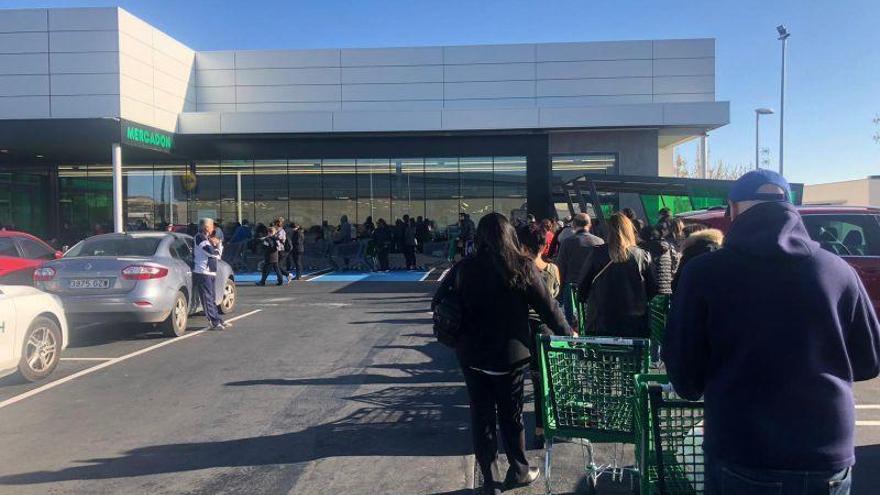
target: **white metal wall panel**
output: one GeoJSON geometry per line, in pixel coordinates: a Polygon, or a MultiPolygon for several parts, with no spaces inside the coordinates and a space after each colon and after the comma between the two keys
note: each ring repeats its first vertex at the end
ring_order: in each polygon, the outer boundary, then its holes
{"type": "Polygon", "coordinates": [[[726,125],[729,121],[729,102],[706,102],[700,103],[696,102],[694,103],[674,103],[661,105],[663,112],[663,125],[726,125]]]}
{"type": "Polygon", "coordinates": [[[0,54],[0,75],[16,75],[39,74],[49,74],[49,58],[47,54],[0,54]]]}
{"type": "Polygon", "coordinates": [[[48,51],[47,32],[24,32],[22,33],[0,33],[0,53],[5,54],[28,53],[44,53],[48,51]]]}
{"type": "MultiPolygon", "coordinates": [[[[19,10],[0,10],[0,33],[12,33],[36,31],[48,32],[48,9],[21,9],[19,10]]],[[[14,105],[8,108],[14,109],[14,105]]]]}
{"type": "Polygon", "coordinates": [[[637,104],[651,103],[653,97],[649,94],[641,95],[606,95],[555,97],[541,97],[537,98],[537,105],[541,107],[578,107],[602,105],[637,104]]]}
{"type": "Polygon", "coordinates": [[[535,97],[535,85],[534,81],[502,81],[500,82],[483,82],[449,83],[445,84],[445,93],[446,99],[491,98],[535,97]]]}
{"type": "MultiPolygon", "coordinates": [[[[333,49],[323,50],[290,50],[268,51],[239,51],[234,53],[234,67],[240,69],[267,68],[327,67],[339,66],[340,51],[333,49]]],[[[229,68],[227,67],[211,67],[215,68],[229,68]]]]}
{"type": "Polygon", "coordinates": [[[340,97],[340,88],[336,85],[297,85],[295,86],[236,86],[235,91],[235,101],[239,103],[291,102],[309,102],[338,101],[340,97]]]}
{"type": "Polygon", "coordinates": [[[427,66],[389,66],[367,67],[342,67],[341,72],[341,83],[346,84],[373,83],[404,83],[443,82],[443,67],[439,65],[431,65],[427,66]]]}
{"type": "Polygon", "coordinates": [[[443,108],[443,100],[439,99],[431,100],[413,100],[391,101],[345,101],[341,103],[341,110],[346,111],[406,111],[429,110],[439,110],[443,108]]]}
{"type": "Polygon", "coordinates": [[[149,102],[145,102],[142,95],[137,95],[138,99],[133,98],[125,95],[120,96],[120,113],[124,118],[141,123],[150,123],[155,121],[155,108],[152,103],[152,92],[150,92],[149,98],[149,102]]]}
{"type": "Polygon", "coordinates": [[[178,124],[178,131],[182,133],[193,134],[219,134],[221,131],[221,122],[219,110],[208,112],[192,112],[180,116],[178,124]]]}
{"type": "Polygon", "coordinates": [[[677,94],[657,94],[653,96],[653,103],[680,103],[703,102],[715,102],[715,93],[699,93],[685,94],[679,93],[677,94]]]}
{"type": "Polygon", "coordinates": [[[296,68],[294,69],[244,69],[236,70],[234,75],[235,83],[241,86],[258,85],[258,86],[275,85],[318,84],[340,84],[340,68],[296,68]]]}
{"type": "Polygon", "coordinates": [[[653,57],[658,59],[669,58],[690,58],[715,57],[715,44],[714,39],[686,39],[684,40],[659,40],[653,41],[654,50],[653,57]]]}
{"type": "Polygon", "coordinates": [[[374,112],[362,111],[358,112],[341,112],[333,114],[333,131],[361,132],[376,131],[405,131],[438,130],[442,129],[441,115],[440,111],[423,111],[401,112],[392,111],[374,112]]]}
{"type": "Polygon", "coordinates": [[[153,86],[148,83],[132,77],[122,74],[120,77],[120,94],[137,100],[152,105],[154,96],[153,91],[153,86]]]}
{"type": "Polygon", "coordinates": [[[607,60],[638,59],[646,59],[650,60],[653,56],[652,41],[623,41],[619,42],[591,42],[557,43],[537,44],[537,62],[562,61],[607,60]]]}
{"type": "Polygon", "coordinates": [[[525,97],[523,98],[499,98],[448,100],[444,101],[444,108],[449,109],[484,109],[507,108],[512,108],[535,107],[536,103],[536,99],[531,97],[525,97]]]}
{"type": "Polygon", "coordinates": [[[648,78],[615,78],[611,79],[585,79],[563,80],[542,80],[537,83],[537,93],[538,97],[553,96],[580,96],[603,95],[652,94],[652,80],[648,78]]]}
{"type": "Polygon", "coordinates": [[[650,104],[646,105],[610,105],[573,108],[540,108],[540,127],[594,127],[648,125],[658,126],[663,124],[663,111],[662,106],[650,104]]]}
{"type": "Polygon", "coordinates": [[[143,63],[146,63],[152,65],[153,61],[153,49],[149,43],[137,38],[131,36],[123,32],[119,32],[119,50],[121,54],[129,56],[143,63]]]}
{"type": "Polygon", "coordinates": [[[0,97],[19,96],[47,96],[50,94],[49,89],[49,76],[45,75],[11,75],[9,76],[0,76],[0,97]]]}
{"type": "Polygon", "coordinates": [[[448,129],[486,129],[509,128],[534,128],[539,126],[539,110],[535,108],[498,109],[490,112],[478,110],[443,110],[443,128],[448,129]]]}
{"type": "Polygon", "coordinates": [[[27,119],[50,118],[50,96],[21,96],[19,97],[8,97],[0,98],[0,116],[5,119],[27,119]]]}
{"type": "Polygon", "coordinates": [[[108,30],[113,31],[117,30],[118,26],[117,18],[118,8],[102,8],[57,8],[49,9],[49,31],[73,31],[77,30],[90,31],[108,30]]]}
{"type": "Polygon", "coordinates": [[[195,62],[197,70],[235,69],[235,52],[229,51],[210,51],[206,52],[196,52],[195,57],[195,62]]]}
{"type": "Polygon", "coordinates": [[[195,82],[197,87],[201,86],[205,87],[218,86],[235,86],[236,71],[231,69],[222,69],[220,70],[197,70],[195,73],[195,82]]]}
{"type": "Polygon", "coordinates": [[[551,62],[544,62],[537,64],[537,75],[539,79],[568,79],[591,78],[632,77],[652,77],[652,60],[609,60],[604,61],[551,62]]]}
{"type": "Polygon", "coordinates": [[[234,112],[234,113],[221,113],[221,128],[223,133],[239,133],[262,132],[268,133],[301,132],[328,132],[333,130],[333,114],[329,112],[298,112],[294,113],[274,112],[234,112]]]}
{"type": "Polygon", "coordinates": [[[330,101],[326,102],[282,102],[260,103],[237,103],[235,106],[235,111],[242,112],[268,112],[291,111],[304,111],[309,112],[322,111],[331,112],[341,110],[341,104],[337,101],[330,101]]]}
{"type": "Polygon", "coordinates": [[[51,100],[51,110],[53,118],[91,118],[103,116],[111,116],[120,114],[120,99],[118,95],[95,95],[59,96],[52,95],[51,100]]]}
{"type": "Polygon", "coordinates": [[[654,90],[655,94],[699,93],[710,93],[714,92],[714,76],[679,76],[677,77],[660,77],[654,78],[654,90]]]}
{"type": "Polygon", "coordinates": [[[51,87],[52,95],[118,95],[120,90],[120,79],[118,74],[51,74],[51,87]]]}
{"type": "Polygon", "coordinates": [[[50,51],[55,52],[115,52],[119,50],[119,36],[117,31],[62,31],[62,32],[49,32],[49,41],[50,51]]]}
{"type": "Polygon", "coordinates": [[[427,100],[443,98],[443,85],[439,83],[414,83],[410,84],[376,84],[342,85],[342,100],[347,101],[386,101],[417,100],[422,99],[427,100]]]}
{"type": "Polygon", "coordinates": [[[235,92],[236,88],[233,86],[229,86],[225,87],[196,87],[196,100],[199,105],[206,104],[214,104],[221,103],[234,104],[236,100],[235,92]]]}
{"type": "Polygon", "coordinates": [[[133,78],[145,83],[152,85],[154,69],[151,63],[146,63],[123,53],[121,54],[119,59],[120,67],[120,75],[127,76],[133,78]]]}
{"type": "Polygon", "coordinates": [[[54,74],[89,73],[119,73],[119,56],[117,52],[86,52],[84,53],[52,53],[50,59],[50,72],[54,74]]]}
{"type": "Polygon", "coordinates": [[[534,63],[500,63],[496,64],[478,64],[456,65],[446,65],[444,68],[446,82],[468,82],[534,80],[536,67],[534,63]]]}
{"type": "Polygon", "coordinates": [[[345,49],[341,51],[341,63],[342,67],[357,66],[402,65],[443,65],[443,47],[408,47],[406,48],[356,49],[345,49]]]}
{"type": "Polygon", "coordinates": [[[525,62],[534,62],[536,58],[536,49],[534,44],[514,44],[510,45],[484,45],[454,46],[444,47],[444,64],[475,64],[525,62]]]}
{"type": "Polygon", "coordinates": [[[666,76],[714,76],[715,72],[715,61],[714,57],[708,58],[670,59],[655,59],[653,62],[653,75],[657,77],[666,76]]]}

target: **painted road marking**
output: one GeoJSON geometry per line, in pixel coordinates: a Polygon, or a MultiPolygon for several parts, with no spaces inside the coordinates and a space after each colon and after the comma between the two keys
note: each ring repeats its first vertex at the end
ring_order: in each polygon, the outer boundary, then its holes
{"type": "Polygon", "coordinates": [[[436,268],[431,268],[420,280],[420,282],[425,281],[435,269],[436,268]]]}
{"type": "Polygon", "coordinates": [[[452,268],[446,268],[448,269],[444,270],[438,279],[437,282],[442,282],[448,273],[451,269],[452,268]]]}
{"type": "MultiPolygon", "coordinates": [[[[209,330],[210,326],[205,328],[188,333],[182,336],[171,339],[117,358],[114,358],[92,367],[83,370],[47,384],[6,400],[0,403],[0,409],[4,408],[31,397],[81,377],[111,366],[162,347],[199,335],[209,330]]],[[[263,310],[257,309],[247,313],[225,320],[231,322],[253,315],[263,310]]]]}
{"type": "Polygon", "coordinates": [[[860,409],[872,409],[870,410],[876,409],[880,410],[880,404],[866,404],[862,405],[855,405],[855,409],[859,410],[860,409]]]}
{"type": "Polygon", "coordinates": [[[856,426],[880,426],[880,421],[856,421],[856,426]]]}
{"type": "Polygon", "coordinates": [[[60,358],[60,361],[108,361],[114,359],[114,358],[91,357],[69,357],[67,358],[60,358]]]}

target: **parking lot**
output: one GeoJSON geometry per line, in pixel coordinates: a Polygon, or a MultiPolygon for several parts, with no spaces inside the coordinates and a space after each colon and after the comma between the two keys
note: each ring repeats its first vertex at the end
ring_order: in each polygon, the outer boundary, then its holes
{"type": "MultiPolygon", "coordinates": [[[[327,274],[285,287],[240,287],[233,330],[206,333],[204,317],[193,317],[186,335],[170,340],[143,327],[90,325],[73,329],[73,341],[56,372],[46,382],[24,385],[5,378],[0,383],[0,493],[240,493],[465,494],[477,483],[470,443],[465,389],[452,353],[432,339],[428,306],[437,275],[423,273],[409,279],[363,280],[352,274],[327,274]]],[[[853,494],[874,493],[880,479],[880,381],[858,384],[858,460],[853,494]]],[[[562,494],[583,491],[581,447],[565,444],[555,452],[554,485],[562,494]]],[[[599,493],[629,493],[629,483],[617,484],[602,478],[599,493]]],[[[517,493],[543,493],[542,482],[517,493]]],[[[543,451],[533,450],[529,454],[539,463],[543,451]]],[[[605,446],[598,449],[600,460],[610,452],[605,446]]],[[[632,452],[627,450],[626,464],[632,464],[632,452]]],[[[527,426],[534,420],[529,408],[527,426]]]]}

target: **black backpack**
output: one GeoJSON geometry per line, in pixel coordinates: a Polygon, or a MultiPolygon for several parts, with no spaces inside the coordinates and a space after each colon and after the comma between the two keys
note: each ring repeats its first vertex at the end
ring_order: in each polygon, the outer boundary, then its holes
{"type": "Polygon", "coordinates": [[[449,347],[455,348],[459,342],[463,331],[463,307],[459,284],[458,268],[456,267],[452,276],[452,281],[447,285],[448,291],[433,307],[433,332],[436,339],[442,344],[449,347]]]}

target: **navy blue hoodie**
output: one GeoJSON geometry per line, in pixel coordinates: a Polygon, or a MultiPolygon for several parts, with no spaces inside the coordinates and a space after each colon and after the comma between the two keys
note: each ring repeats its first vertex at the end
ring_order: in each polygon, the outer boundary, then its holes
{"type": "Polygon", "coordinates": [[[875,378],[880,370],[880,328],[868,294],[854,270],[844,260],[824,250],[809,237],[795,208],[787,203],[763,203],[752,207],[734,221],[721,250],[695,257],[683,270],[673,301],[662,353],[670,380],[680,395],[693,400],[705,396],[704,452],[718,460],[748,468],[791,470],[839,470],[854,464],[854,406],[851,382],[875,378]]]}

